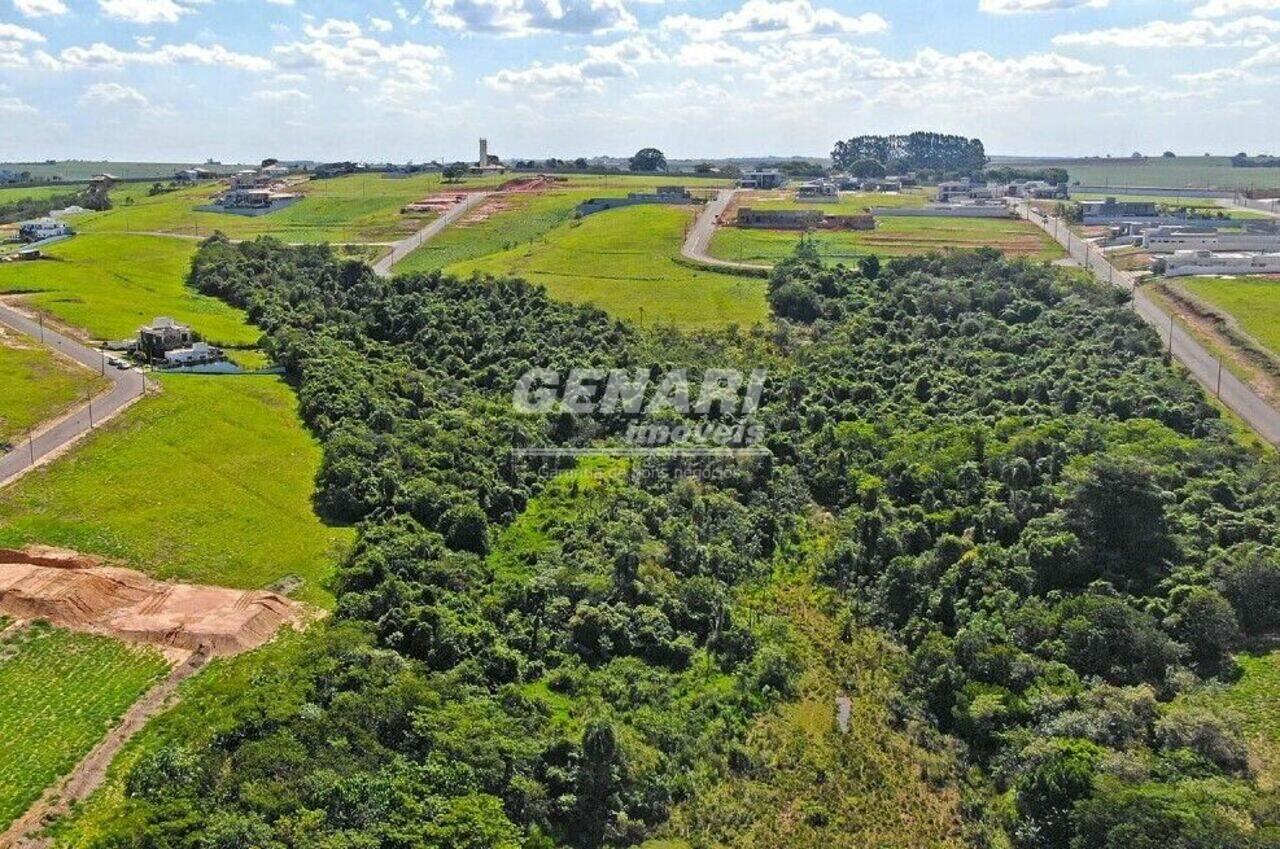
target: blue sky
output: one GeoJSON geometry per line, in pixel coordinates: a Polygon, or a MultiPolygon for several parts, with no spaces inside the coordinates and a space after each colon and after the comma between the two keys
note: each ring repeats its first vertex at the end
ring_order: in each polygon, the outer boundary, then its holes
{"type": "Polygon", "coordinates": [[[84,158],[248,161],[262,158],[469,159],[482,133],[501,156],[624,155],[651,144],[676,157],[825,154],[835,139],[861,133],[930,129],[981,137],[992,153],[1066,155],[1149,153],[1280,152],[1280,0],[563,0],[0,0],[0,159],[84,158]]]}

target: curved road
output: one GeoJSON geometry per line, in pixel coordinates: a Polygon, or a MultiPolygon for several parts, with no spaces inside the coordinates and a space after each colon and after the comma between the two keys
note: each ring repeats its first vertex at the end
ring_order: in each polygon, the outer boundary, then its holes
{"type": "Polygon", "coordinates": [[[391,252],[373,264],[373,270],[380,276],[390,276],[393,266],[414,250],[433,238],[473,208],[491,196],[494,192],[469,192],[465,198],[439,217],[414,234],[393,244],[391,252]]]}
{"type": "Polygon", "coordinates": [[[1171,316],[1165,312],[1138,286],[1135,275],[1115,268],[1108,262],[1102,250],[1072,234],[1068,226],[1054,218],[1033,213],[1026,202],[1017,205],[1020,216],[1040,227],[1068,250],[1069,255],[1087,267],[1100,280],[1132,292],[1135,312],[1156,330],[1170,352],[1211,395],[1215,395],[1265,440],[1273,445],[1280,446],[1280,412],[1223,367],[1220,361],[1174,323],[1171,316]]]}
{"type": "Polygon", "coordinates": [[[109,366],[103,368],[105,355],[47,327],[42,328],[38,322],[9,306],[0,304],[0,325],[32,337],[89,369],[102,373],[112,384],[108,390],[51,423],[46,423],[27,440],[22,440],[9,452],[0,456],[0,486],[5,485],[28,470],[54,455],[99,424],[104,422],[142,397],[146,387],[145,376],[133,369],[119,370],[109,366]]]}
{"type": "Polygon", "coordinates": [[[738,190],[734,189],[723,189],[717,194],[716,198],[706,204],[695,220],[687,235],[681,249],[682,257],[704,265],[726,269],[758,272],[771,270],[772,266],[749,264],[718,259],[709,255],[708,249],[716,228],[718,219],[724,212],[738,190]]]}

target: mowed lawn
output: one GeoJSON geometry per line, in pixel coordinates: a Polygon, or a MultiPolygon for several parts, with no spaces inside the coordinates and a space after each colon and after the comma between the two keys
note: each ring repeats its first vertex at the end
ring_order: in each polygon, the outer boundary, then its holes
{"type": "Polygon", "coordinates": [[[1274,353],[1280,355],[1280,277],[1245,277],[1235,278],[1213,277],[1175,278],[1171,284],[1185,288],[1191,294],[1234,318],[1247,333],[1274,353]]]}
{"type": "Polygon", "coordinates": [[[165,672],[169,665],[157,650],[135,647],[104,637],[73,633],[38,623],[0,639],[0,832],[32,805],[46,789],[84,757],[131,705],[165,672]]]}
{"type": "Polygon", "coordinates": [[[242,313],[213,298],[199,295],[185,285],[185,277],[198,244],[195,240],[150,236],[94,234],[78,236],[46,249],[47,259],[35,262],[0,264],[0,293],[27,293],[26,303],[98,339],[119,339],[134,336],[138,328],[158,316],[169,316],[187,323],[211,342],[228,346],[253,345],[262,334],[246,322],[242,313]]]}
{"type": "Polygon", "coordinates": [[[0,188],[0,205],[10,204],[25,199],[39,200],[48,198],[75,194],[84,189],[85,184],[71,184],[56,183],[44,185],[16,188],[0,188]]]}
{"type": "Polygon", "coordinates": [[[297,418],[295,395],[276,377],[171,375],[158,378],[163,392],[131,408],[69,454],[0,491],[0,546],[44,543],[112,557],[160,578],[245,588],[269,587],[289,575],[303,579],[297,598],[324,606],[332,602],[324,584],[351,536],[349,529],[325,527],[312,512],[311,495],[322,452],[297,418]]]}
{"type": "Polygon", "coordinates": [[[691,329],[732,325],[749,326],[766,320],[765,280],[696,270],[676,262],[686,229],[695,213],[693,208],[655,205],[631,207],[603,212],[561,226],[531,244],[521,245],[475,261],[452,265],[445,270],[465,276],[476,272],[501,276],[516,276],[544,286],[553,297],[579,303],[592,303],[616,316],[642,323],[660,321],[691,329]]]}
{"type": "MultiPolygon", "coordinates": [[[[834,261],[848,261],[871,253],[886,257],[903,256],[947,249],[997,248],[1011,255],[1053,260],[1065,255],[1061,247],[1035,225],[1011,219],[919,218],[879,216],[875,231],[839,231],[814,233],[812,237],[823,258],[834,261]]],[[[754,263],[774,263],[788,256],[801,237],[799,232],[722,227],[714,234],[709,252],[717,258],[754,263]]]]}
{"type": "Polygon", "coordinates": [[[55,354],[29,338],[4,328],[0,328],[0,451],[31,428],[57,416],[78,401],[96,393],[107,385],[107,381],[99,375],[55,354]]]}
{"type": "Polygon", "coordinates": [[[930,194],[923,189],[913,189],[898,193],[866,193],[842,192],[837,202],[796,201],[794,189],[774,191],[758,191],[739,193],[735,198],[734,206],[768,210],[809,209],[821,210],[834,214],[853,214],[864,213],[870,207],[904,208],[923,207],[930,199],[930,194]]]}

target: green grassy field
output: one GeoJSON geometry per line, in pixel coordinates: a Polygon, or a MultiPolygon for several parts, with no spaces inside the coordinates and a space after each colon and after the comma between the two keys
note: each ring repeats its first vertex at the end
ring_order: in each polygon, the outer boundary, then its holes
{"type": "Polygon", "coordinates": [[[1213,215],[1222,215],[1230,219],[1241,219],[1260,220],[1268,217],[1263,213],[1255,211],[1224,207],[1214,198],[1178,196],[1175,191],[1165,195],[1148,195],[1109,194],[1104,192],[1084,193],[1072,193],[1071,200],[1076,201],[1115,199],[1122,202],[1151,202],[1170,207],[1201,211],[1213,215]]]}
{"type": "Polygon", "coordinates": [[[1179,278],[1175,282],[1191,294],[1233,317],[1247,333],[1274,353],[1280,355],[1280,277],[1244,277],[1240,278],[1198,277],[1194,278],[1179,278]]]}
{"type": "MultiPolygon", "coordinates": [[[[542,193],[511,193],[491,201],[453,225],[398,263],[394,269],[398,272],[431,271],[508,250],[541,238],[558,226],[572,220],[575,206],[593,197],[623,197],[629,192],[646,191],[673,181],[656,178],[597,178],[575,177],[568,180],[564,188],[542,193]]],[[[690,188],[706,188],[705,181],[700,181],[690,188]]]]}
{"type": "MultiPolygon", "coordinates": [[[[1017,220],[937,218],[880,217],[875,231],[814,233],[812,237],[823,257],[833,261],[847,261],[872,253],[887,257],[907,255],[949,248],[968,249],[986,246],[995,247],[1014,255],[1050,260],[1062,257],[1066,254],[1049,236],[1033,225],[1017,220]]],[[[750,263],[774,263],[788,256],[802,235],[796,232],[723,227],[718,229],[711,242],[710,253],[719,258],[750,263]]]]}
{"type": "MultiPolygon", "coordinates": [[[[444,183],[440,174],[421,174],[395,179],[377,173],[301,182],[291,190],[304,194],[304,199],[283,209],[258,217],[195,211],[225,189],[225,184],[206,184],[148,197],[149,184],[124,185],[111,192],[115,207],[107,212],[78,216],[73,224],[82,232],[139,233],[167,233],[192,236],[208,236],[217,229],[236,239],[269,235],[291,242],[377,243],[394,242],[415,232],[435,217],[430,214],[403,215],[400,210],[408,203],[436,193],[495,187],[509,179],[510,175],[473,176],[453,185],[444,183]]],[[[654,177],[615,177],[571,176],[564,182],[565,188],[622,192],[671,181],[654,177]]],[[[698,186],[713,182],[700,179],[698,186]]]]}
{"type": "Polygon", "coordinates": [[[193,240],[158,237],[114,235],[80,235],[47,249],[48,260],[0,265],[0,293],[30,293],[27,300],[32,307],[50,313],[65,324],[86,330],[95,339],[117,339],[134,336],[138,327],[158,316],[169,316],[188,323],[211,342],[231,346],[253,345],[262,334],[247,324],[242,314],[218,300],[194,293],[183,282],[198,243],[193,240]]]}
{"type": "Polygon", "coordinates": [[[0,328],[0,448],[40,423],[55,417],[77,402],[107,386],[104,378],[54,354],[28,338],[0,328]]]}
{"type": "Polygon", "coordinates": [[[1280,650],[1264,650],[1237,655],[1236,660],[1241,670],[1240,678],[1227,685],[1215,686],[1182,697],[1183,701],[1213,709],[1226,709],[1239,717],[1262,780],[1265,785],[1274,787],[1280,784],[1280,711],[1276,711],[1276,699],[1280,689],[1280,650]]]}
{"type": "Polygon", "coordinates": [[[75,184],[57,183],[55,184],[18,188],[0,188],[0,205],[6,204],[25,199],[40,199],[76,193],[84,188],[84,184],[75,184]]]}
{"type": "Polygon", "coordinates": [[[0,831],[24,812],[50,784],[69,771],[104,735],[109,728],[169,667],[159,651],[134,647],[103,637],[72,633],[37,623],[0,641],[0,831]]]}
{"type": "Polygon", "coordinates": [[[0,546],[44,543],[117,558],[156,577],[245,588],[267,587],[290,575],[303,579],[297,598],[322,605],[332,603],[324,585],[335,561],[352,536],[348,529],[327,528],[314,516],[310,500],[321,450],[297,419],[295,397],[285,383],[275,377],[171,375],[159,378],[163,392],[128,410],[71,453],[0,492],[0,546]]]}
{"type": "Polygon", "coordinates": [[[97,174],[106,173],[123,179],[148,178],[168,180],[178,171],[194,167],[205,167],[220,173],[231,173],[249,166],[232,164],[182,163],[126,162],[81,160],[64,160],[52,162],[26,162],[0,163],[0,167],[20,172],[26,171],[38,179],[57,177],[67,181],[85,180],[97,174]]]}
{"type": "Polygon", "coordinates": [[[764,281],[692,269],[676,262],[685,231],[694,213],[690,208],[665,206],[641,206],[603,212],[579,221],[563,224],[532,245],[522,245],[478,260],[449,266],[448,272],[466,275],[476,272],[517,276],[545,286],[554,297],[579,303],[591,302],[617,316],[640,322],[664,321],[688,328],[721,326],[733,323],[748,326],[767,319],[764,281]]]}
{"type": "Polygon", "coordinates": [[[1062,167],[1068,170],[1071,182],[1092,186],[1126,186],[1188,188],[1218,188],[1229,189],[1257,187],[1280,187],[1280,168],[1232,168],[1229,157],[1182,156],[1171,159],[1156,157],[1137,162],[1126,158],[1104,159],[1041,159],[1031,158],[1003,159],[993,164],[1020,167],[1062,167]]]}

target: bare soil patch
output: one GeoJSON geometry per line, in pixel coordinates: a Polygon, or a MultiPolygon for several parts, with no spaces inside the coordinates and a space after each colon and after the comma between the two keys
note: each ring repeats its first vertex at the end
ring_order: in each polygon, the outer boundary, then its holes
{"type": "Polygon", "coordinates": [[[217,655],[236,654],[267,642],[282,626],[299,624],[309,618],[307,608],[276,593],[258,590],[246,591],[219,587],[160,582],[136,571],[107,564],[100,558],[42,546],[29,546],[22,550],[0,549],[0,614],[17,619],[41,619],[68,629],[96,633],[132,642],[217,655]]]}

